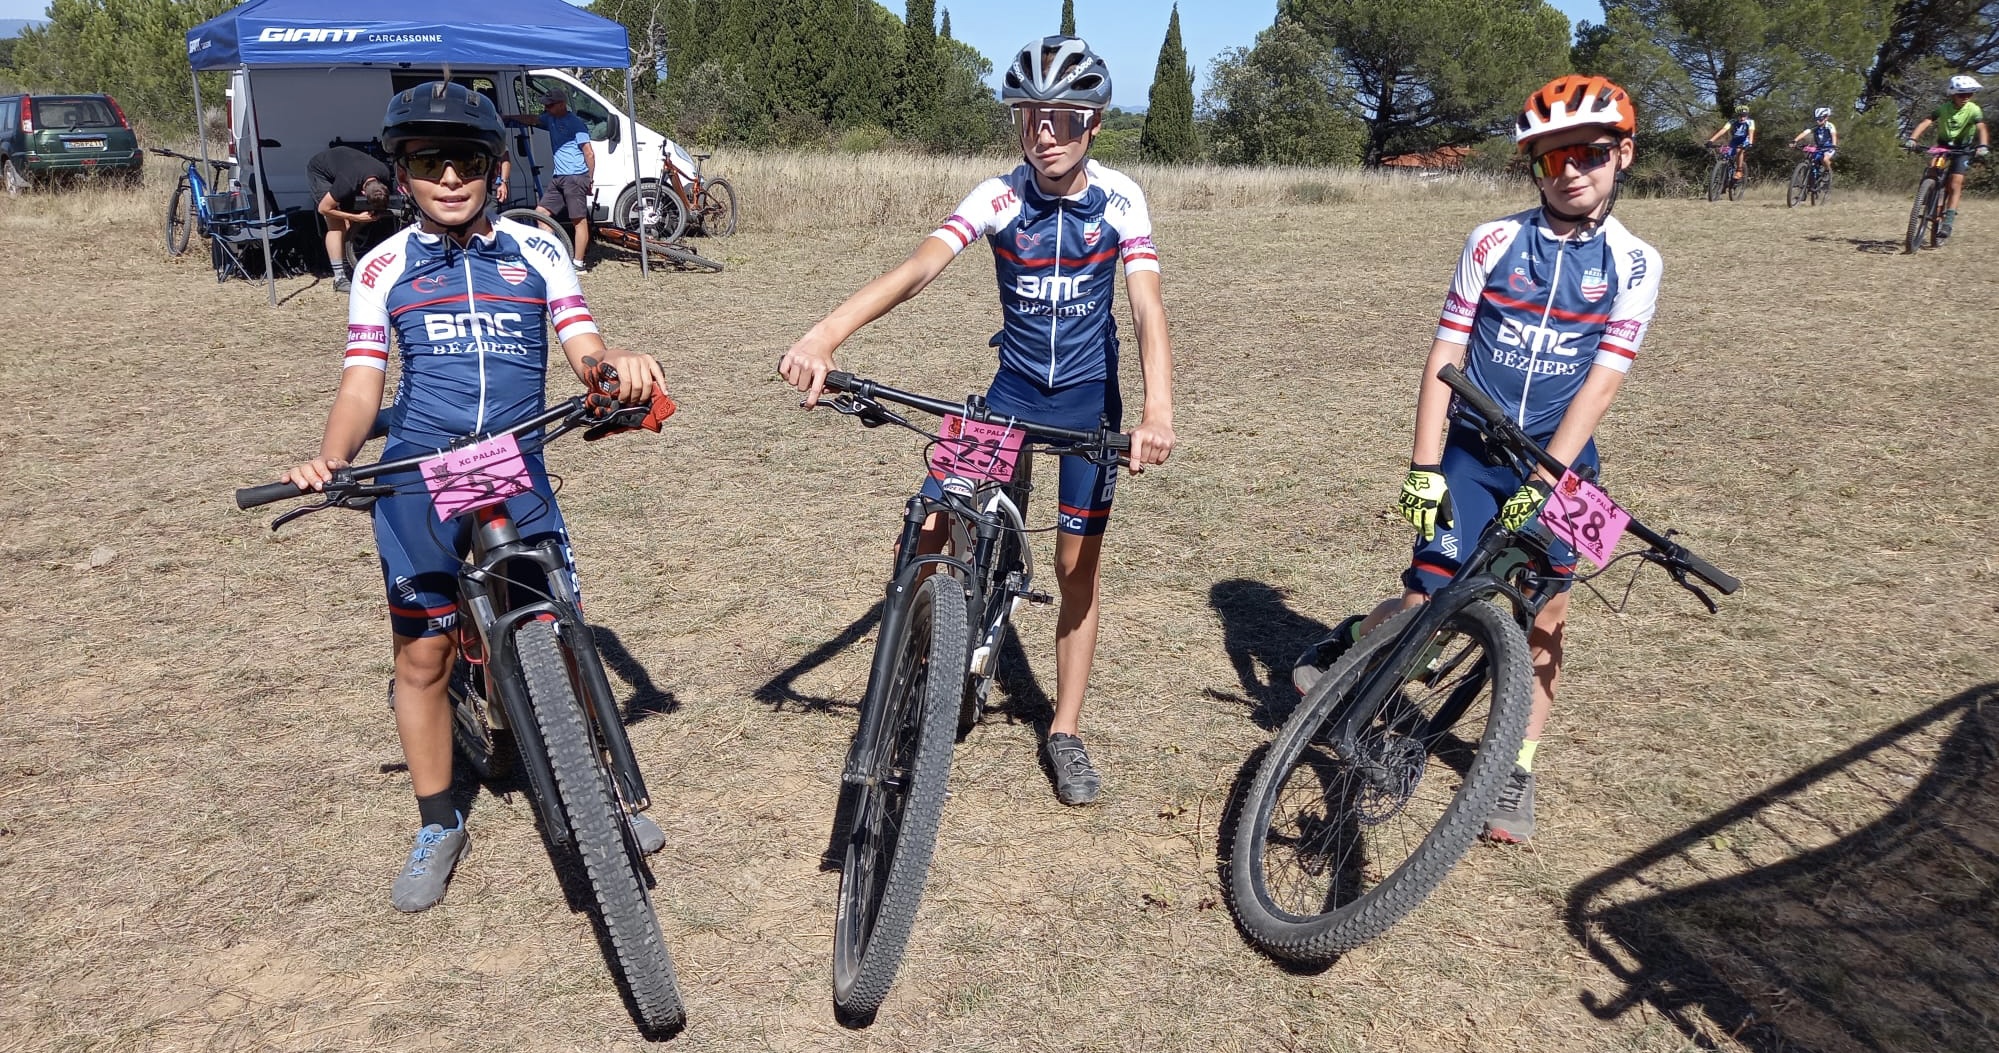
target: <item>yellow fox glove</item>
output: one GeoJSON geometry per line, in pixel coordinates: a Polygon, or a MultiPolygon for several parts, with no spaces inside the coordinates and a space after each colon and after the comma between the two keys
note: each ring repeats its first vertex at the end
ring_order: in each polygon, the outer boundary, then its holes
{"type": "Polygon", "coordinates": [[[1420,465],[1412,462],[1398,501],[1399,511],[1419,532],[1425,542],[1433,540],[1438,523],[1448,528],[1454,525],[1451,501],[1446,480],[1440,470],[1440,465],[1420,465]]]}
{"type": "Polygon", "coordinates": [[[1551,487],[1537,476],[1528,480],[1501,507],[1498,518],[1502,526],[1509,530],[1518,531],[1539,509],[1551,492],[1551,487]]]}

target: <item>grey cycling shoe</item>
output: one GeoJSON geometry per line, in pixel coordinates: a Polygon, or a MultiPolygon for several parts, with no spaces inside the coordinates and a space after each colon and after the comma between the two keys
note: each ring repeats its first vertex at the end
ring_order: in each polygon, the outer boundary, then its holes
{"type": "Polygon", "coordinates": [[[412,913],[429,909],[442,899],[452,872],[469,848],[469,836],[464,827],[461,813],[456,827],[448,830],[436,824],[426,825],[418,831],[406,865],[392,884],[391,903],[397,910],[412,913]]]}
{"type": "Polygon", "coordinates": [[[642,853],[650,856],[661,850],[665,843],[665,836],[663,831],[655,821],[643,813],[631,813],[628,818],[629,826],[642,853]]]}
{"type": "Polygon", "coordinates": [[[1057,796],[1063,804],[1074,806],[1092,804],[1098,797],[1101,786],[1101,778],[1079,736],[1062,733],[1050,734],[1045,744],[1046,754],[1051,767],[1057,796]]]}

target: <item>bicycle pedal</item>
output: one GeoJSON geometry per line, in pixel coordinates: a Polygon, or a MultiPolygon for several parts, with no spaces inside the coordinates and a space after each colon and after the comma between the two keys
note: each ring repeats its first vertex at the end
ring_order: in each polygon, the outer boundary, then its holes
{"type": "Polygon", "coordinates": [[[987,644],[982,644],[972,652],[968,662],[968,674],[980,676],[986,676],[993,651],[992,647],[987,644]]]}
{"type": "Polygon", "coordinates": [[[1047,605],[1055,602],[1055,597],[1045,592],[1037,591],[1029,591],[1021,595],[1029,602],[1036,604],[1047,605]]]}

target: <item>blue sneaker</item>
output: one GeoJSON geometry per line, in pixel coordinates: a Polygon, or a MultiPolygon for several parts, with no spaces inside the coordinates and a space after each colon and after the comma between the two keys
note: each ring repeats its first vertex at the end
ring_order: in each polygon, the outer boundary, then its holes
{"type": "Polygon", "coordinates": [[[406,865],[392,885],[391,902],[397,910],[410,913],[423,911],[437,904],[443,898],[451,873],[469,848],[469,836],[464,827],[462,814],[458,814],[458,826],[448,830],[436,824],[426,825],[418,831],[406,865]]]}

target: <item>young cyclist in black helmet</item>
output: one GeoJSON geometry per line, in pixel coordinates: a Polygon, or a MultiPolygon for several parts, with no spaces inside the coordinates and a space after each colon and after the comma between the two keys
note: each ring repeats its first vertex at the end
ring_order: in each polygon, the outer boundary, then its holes
{"type": "MultiPolygon", "coordinates": [[[[815,406],[836,349],[857,330],[921,291],[976,239],[989,238],[995,258],[1004,325],[997,339],[999,367],[986,398],[994,410],[1071,428],[1094,429],[1105,416],[1118,428],[1124,414],[1118,386],[1119,338],[1113,313],[1115,271],[1123,267],[1145,385],[1140,424],[1130,432],[1132,472],[1165,462],[1173,448],[1172,358],[1150,221],[1142,192],[1131,178],[1087,158],[1111,95],[1111,76],[1103,61],[1079,38],[1051,35],[1025,45],[1007,67],[1001,97],[1012,110],[1024,159],[1014,170],[980,183],[906,261],[865,285],[798,340],[781,358],[780,373],[815,406]]],[[[1061,465],[1056,561],[1060,598],[1057,632],[1057,698],[1045,748],[1060,801],[1075,806],[1095,801],[1102,781],[1080,737],[1080,716],[1097,640],[1100,551],[1113,497],[1116,470],[1065,457],[1061,465]]],[[[926,547],[942,543],[926,535],[926,547]]]]}
{"type": "MultiPolygon", "coordinates": [[[[390,237],[356,266],[341,379],[317,457],[286,472],[285,480],[320,490],[360,450],[381,406],[392,342],[402,365],[384,460],[444,449],[461,436],[510,427],[543,411],[550,327],[571,369],[595,391],[596,362],[615,367],[620,401],[637,401],[665,382],[653,357],[605,348],[566,253],[537,228],[493,217],[486,209],[504,150],[504,127],[491,100],[458,84],[436,80],[394,95],[386,111],[380,140],[395,159],[395,177],[422,217],[419,224],[390,237]]],[[[461,816],[451,803],[452,718],[446,683],[456,652],[458,550],[441,543],[465,521],[438,522],[428,494],[418,488],[376,501],[372,518],[388,599],[395,662],[394,711],[420,814],[420,829],[390,897],[397,910],[418,912],[436,904],[469,842],[461,816]]],[[[521,442],[534,489],[507,502],[525,540],[567,535],[536,442],[521,442]]]]}

